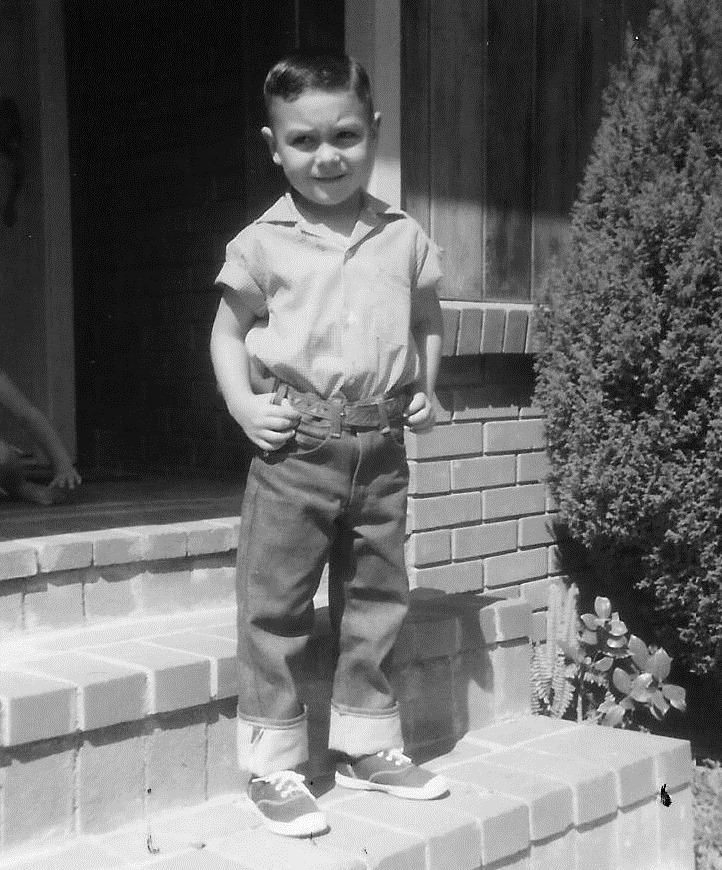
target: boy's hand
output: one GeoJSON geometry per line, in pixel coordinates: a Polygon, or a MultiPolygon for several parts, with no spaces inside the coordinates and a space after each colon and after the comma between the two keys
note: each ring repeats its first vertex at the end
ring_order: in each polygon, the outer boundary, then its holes
{"type": "Polygon", "coordinates": [[[230,413],[251,441],[263,451],[275,451],[285,444],[294,433],[301,416],[284,398],[282,405],[272,404],[274,393],[265,393],[252,396],[240,406],[233,408],[229,407],[230,413]]]}
{"type": "Polygon", "coordinates": [[[81,478],[75,468],[70,464],[60,466],[56,467],[54,477],[50,484],[50,488],[63,489],[73,489],[81,483],[81,478]]]}
{"type": "Polygon", "coordinates": [[[430,399],[424,392],[416,392],[412,398],[404,413],[404,416],[411,430],[416,433],[421,433],[430,431],[435,426],[435,412],[430,399]]]}

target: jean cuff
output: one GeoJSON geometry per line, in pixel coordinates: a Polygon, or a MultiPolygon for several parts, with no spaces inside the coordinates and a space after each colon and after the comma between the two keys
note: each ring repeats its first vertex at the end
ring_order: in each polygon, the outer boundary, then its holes
{"type": "Polygon", "coordinates": [[[239,768],[247,774],[262,776],[279,771],[292,769],[308,760],[307,713],[304,707],[303,714],[285,723],[273,723],[237,718],[237,756],[239,768]]]}
{"type": "Polygon", "coordinates": [[[330,716],[329,741],[329,749],[347,754],[353,757],[372,754],[382,750],[394,747],[403,747],[400,713],[398,705],[382,710],[350,710],[332,704],[330,716]]]}

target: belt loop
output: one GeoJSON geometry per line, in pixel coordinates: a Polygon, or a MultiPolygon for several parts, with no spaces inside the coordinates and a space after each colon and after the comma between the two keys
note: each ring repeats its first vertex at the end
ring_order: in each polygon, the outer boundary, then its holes
{"type": "Polygon", "coordinates": [[[385,400],[382,398],[376,401],[381,434],[386,434],[390,432],[390,428],[385,400]]]}
{"type": "Polygon", "coordinates": [[[331,416],[330,421],[331,424],[330,437],[337,438],[341,438],[341,418],[344,412],[337,402],[331,401],[329,404],[331,416]]]}
{"type": "Polygon", "coordinates": [[[275,378],[275,393],[271,404],[281,405],[282,401],[288,394],[288,385],[282,382],[277,378],[275,378]]]}

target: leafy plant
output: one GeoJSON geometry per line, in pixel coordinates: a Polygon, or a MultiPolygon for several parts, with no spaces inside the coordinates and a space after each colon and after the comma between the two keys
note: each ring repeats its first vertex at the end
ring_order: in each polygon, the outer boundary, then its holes
{"type": "Polygon", "coordinates": [[[547,644],[533,644],[531,667],[532,687],[532,712],[557,718],[562,718],[572,702],[575,690],[574,679],[577,669],[574,662],[567,662],[565,648],[573,645],[577,630],[576,599],[579,590],[573,583],[565,592],[560,582],[554,582],[550,589],[547,613],[547,644]]]}
{"type": "Polygon", "coordinates": [[[670,626],[675,634],[675,655],[700,674],[722,664],[722,227],[722,5],[719,0],[660,0],[639,40],[628,38],[625,56],[605,94],[605,111],[572,215],[571,239],[563,262],[550,271],[540,303],[541,347],[537,360],[536,400],[545,411],[551,467],[550,481],[571,537],[597,559],[620,563],[629,553],[639,560],[641,571],[629,580],[643,597],[651,597],[659,637],[670,626]]]}
{"type": "Polygon", "coordinates": [[[540,644],[535,644],[532,657],[532,711],[562,719],[568,710],[576,708],[576,721],[593,720],[604,726],[630,728],[636,714],[645,709],[656,719],[661,720],[672,706],[682,712],[686,709],[685,689],[665,682],[669,674],[672,660],[664,649],[651,649],[637,636],[631,635],[617,612],[612,612],[609,599],[598,596],[595,601],[595,614],[585,613],[580,619],[570,613],[575,603],[578,592],[574,583],[567,591],[563,617],[560,621],[562,594],[558,584],[554,584],[550,594],[547,622],[547,645],[542,653],[540,644]]]}

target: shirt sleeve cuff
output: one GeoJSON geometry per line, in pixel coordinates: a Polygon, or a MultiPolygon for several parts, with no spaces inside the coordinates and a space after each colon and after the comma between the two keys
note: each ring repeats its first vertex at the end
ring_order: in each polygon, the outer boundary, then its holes
{"type": "Polygon", "coordinates": [[[267,308],[265,299],[259,288],[245,269],[235,262],[228,260],[224,264],[214,283],[227,286],[241,302],[258,316],[265,315],[267,308]]]}

